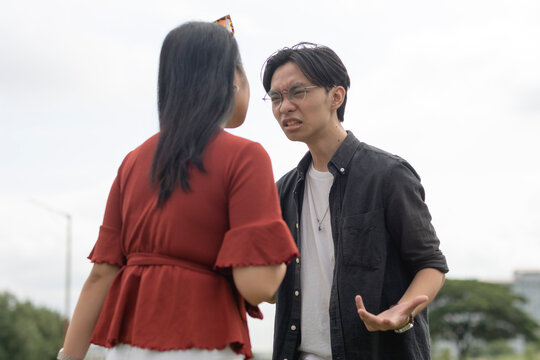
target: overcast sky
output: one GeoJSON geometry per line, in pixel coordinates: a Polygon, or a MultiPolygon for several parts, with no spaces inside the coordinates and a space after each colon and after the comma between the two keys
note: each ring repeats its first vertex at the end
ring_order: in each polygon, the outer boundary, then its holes
{"type": "MultiPolygon", "coordinates": [[[[479,278],[485,280],[511,280],[514,270],[540,269],[540,4],[537,0],[375,1],[314,0],[240,1],[40,1],[10,0],[0,2],[0,255],[0,291],[7,289],[19,297],[63,311],[65,218],[41,207],[37,202],[70,213],[73,218],[73,252],[72,309],[91,266],[86,257],[97,236],[109,188],[125,154],[157,131],[156,90],[158,57],[163,38],[174,27],[188,20],[211,21],[230,13],[252,90],[247,122],[233,133],[262,143],[271,156],[276,179],[295,165],[306,150],[303,144],[289,142],[278,127],[268,106],[261,100],[264,93],[260,78],[262,62],[275,50],[306,40],[334,48],[347,67],[352,81],[343,125],[365,142],[401,156],[408,160],[421,175],[435,226],[449,264],[451,278],[479,278]]],[[[267,320],[250,322],[255,351],[266,350],[271,346],[273,306],[263,306],[267,320]]]]}

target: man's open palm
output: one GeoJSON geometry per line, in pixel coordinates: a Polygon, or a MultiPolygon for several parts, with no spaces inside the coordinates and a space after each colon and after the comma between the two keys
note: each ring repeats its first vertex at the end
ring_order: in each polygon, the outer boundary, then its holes
{"type": "Polygon", "coordinates": [[[357,295],[355,298],[358,314],[365,325],[368,331],[372,332],[375,331],[384,331],[398,329],[406,325],[410,315],[416,307],[428,301],[428,296],[422,295],[419,296],[410,301],[401,303],[392,307],[385,311],[384,311],[377,315],[372,314],[367,311],[363,303],[361,295],[357,295]]]}

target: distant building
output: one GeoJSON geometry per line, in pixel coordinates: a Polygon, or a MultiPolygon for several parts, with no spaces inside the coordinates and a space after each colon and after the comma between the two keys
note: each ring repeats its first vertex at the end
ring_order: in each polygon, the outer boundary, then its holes
{"type": "Polygon", "coordinates": [[[525,312],[535,319],[536,322],[540,324],[540,270],[533,271],[515,271],[514,276],[514,280],[512,287],[515,293],[524,297],[527,301],[522,307],[525,312]]]}
{"type": "MultiPolygon", "coordinates": [[[[514,272],[514,280],[511,284],[514,293],[523,297],[527,300],[525,303],[520,305],[524,312],[533,318],[536,322],[540,324],[540,270],[530,271],[519,270],[514,272]]],[[[519,336],[509,342],[517,353],[523,354],[525,352],[526,344],[523,336],[519,336]]]]}

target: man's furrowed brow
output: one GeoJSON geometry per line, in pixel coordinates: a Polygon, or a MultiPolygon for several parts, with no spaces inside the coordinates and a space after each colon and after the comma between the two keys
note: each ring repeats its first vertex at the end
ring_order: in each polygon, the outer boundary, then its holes
{"type": "MultiPolygon", "coordinates": [[[[309,86],[306,83],[302,82],[295,82],[286,89],[285,90],[293,89],[298,87],[302,87],[309,86]]],[[[274,89],[270,89],[268,92],[268,94],[274,93],[278,93],[280,92],[274,89]]]]}

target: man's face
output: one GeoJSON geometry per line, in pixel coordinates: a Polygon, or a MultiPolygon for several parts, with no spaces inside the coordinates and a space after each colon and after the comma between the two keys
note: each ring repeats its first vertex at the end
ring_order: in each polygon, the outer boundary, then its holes
{"type": "Polygon", "coordinates": [[[291,61],[277,68],[272,76],[270,94],[274,92],[278,92],[282,93],[282,101],[280,105],[271,107],[274,115],[282,129],[288,138],[293,141],[302,141],[308,145],[324,137],[328,129],[333,126],[335,121],[338,121],[333,110],[334,118],[332,114],[329,92],[321,87],[310,88],[306,90],[306,94],[304,100],[290,100],[285,92],[292,88],[301,89],[315,85],[309,81],[296,64],[291,61]]]}

